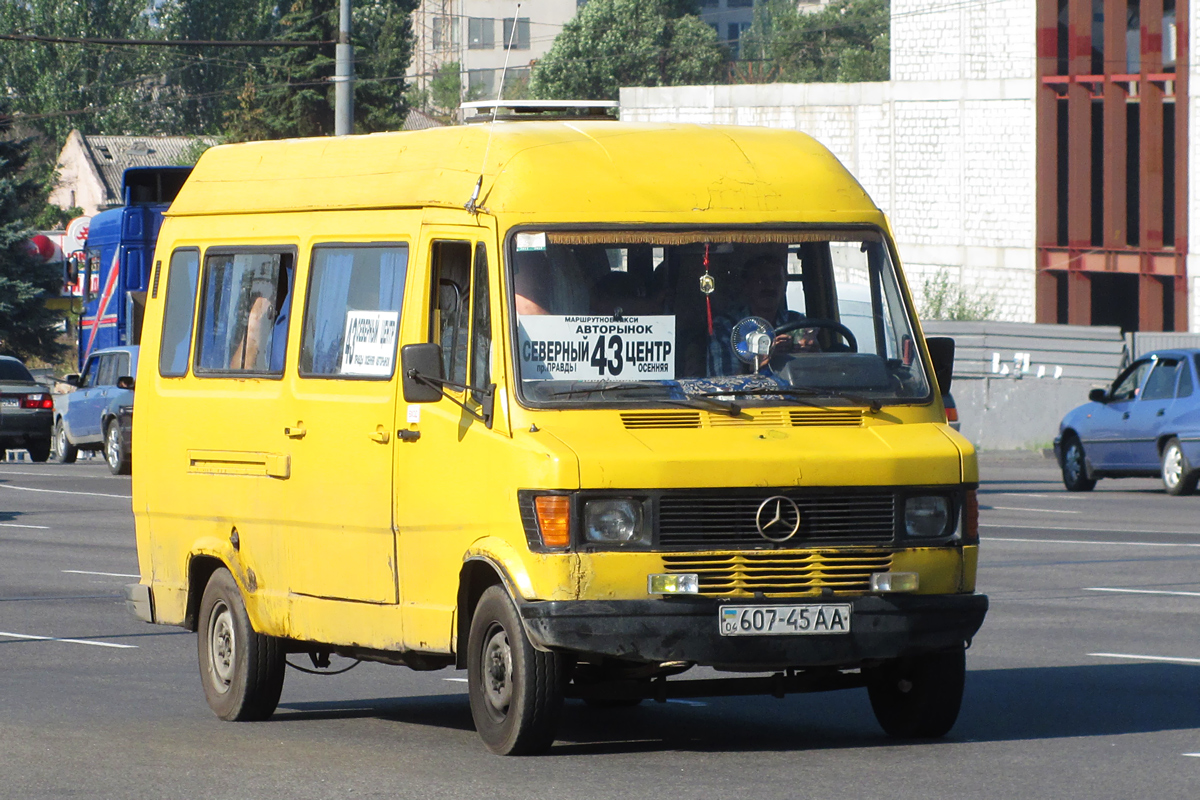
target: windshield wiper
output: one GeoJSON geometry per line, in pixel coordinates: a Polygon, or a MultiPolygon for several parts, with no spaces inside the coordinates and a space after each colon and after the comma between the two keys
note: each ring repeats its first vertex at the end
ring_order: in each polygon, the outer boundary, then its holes
{"type": "MultiPolygon", "coordinates": [[[[690,397],[759,396],[780,395],[797,399],[808,397],[836,397],[860,405],[869,406],[872,412],[877,412],[883,407],[879,400],[839,391],[822,389],[818,390],[805,387],[779,387],[777,388],[756,388],[732,389],[715,392],[701,393],[690,397]]],[[[817,407],[823,407],[819,404],[800,400],[806,405],[817,407]]]]}
{"type": "MultiPolygon", "coordinates": [[[[741,412],[741,407],[736,403],[712,399],[706,396],[697,395],[686,398],[656,397],[648,398],[668,404],[703,410],[716,410],[736,418],[741,412]]],[[[551,397],[588,395],[610,391],[624,392],[654,390],[661,393],[662,387],[638,383],[626,382],[599,385],[561,390],[549,393],[551,397]]]]}

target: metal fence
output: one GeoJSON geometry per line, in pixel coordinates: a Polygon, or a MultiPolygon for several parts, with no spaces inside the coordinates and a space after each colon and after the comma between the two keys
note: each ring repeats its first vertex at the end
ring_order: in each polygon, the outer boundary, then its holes
{"type": "Polygon", "coordinates": [[[1138,358],[1149,352],[1164,349],[1195,349],[1200,348],[1200,333],[1154,332],[1131,332],[1126,335],[1128,349],[1132,358],[1138,358]]]}
{"type": "Polygon", "coordinates": [[[956,343],[954,377],[1068,380],[1111,382],[1118,370],[1129,358],[1129,347],[1119,328],[1103,326],[1078,326],[1000,322],[924,321],[922,325],[927,336],[950,336],[956,343]]]}

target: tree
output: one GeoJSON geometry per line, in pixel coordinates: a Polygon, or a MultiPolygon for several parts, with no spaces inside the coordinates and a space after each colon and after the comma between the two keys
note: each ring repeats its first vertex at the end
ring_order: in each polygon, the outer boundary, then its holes
{"type": "Polygon", "coordinates": [[[531,94],[541,99],[617,99],[620,86],[664,86],[714,83],[718,78],[727,57],[714,29],[695,15],[695,3],[688,0],[590,0],[563,29],[550,50],[534,67],[531,82],[531,94]]]}
{"type": "Polygon", "coordinates": [[[960,285],[952,284],[947,270],[939,270],[923,282],[922,289],[923,301],[921,305],[921,318],[936,320],[979,321],[991,319],[996,309],[994,298],[989,295],[978,292],[968,292],[960,285]]]}
{"type": "MultiPolygon", "coordinates": [[[[236,108],[226,113],[226,137],[233,141],[328,135],[334,132],[334,83],[335,65],[333,46],[318,48],[285,48],[264,57],[260,65],[245,72],[236,108]]],[[[356,132],[399,129],[407,112],[404,76],[411,54],[411,13],[418,0],[360,2],[355,6],[352,32],[356,55],[356,77],[354,111],[356,132]]],[[[338,0],[282,0],[278,38],[301,41],[334,41],[338,28],[338,0]]]]}
{"type": "Polygon", "coordinates": [[[794,2],[787,0],[766,0],[756,5],[754,21],[741,42],[742,58],[763,62],[776,80],[798,82],[848,82],[888,80],[890,69],[890,0],[835,0],[818,11],[808,13],[798,10],[794,2]]]}
{"type": "Polygon", "coordinates": [[[55,289],[60,279],[56,271],[29,252],[30,216],[45,201],[39,181],[26,173],[31,143],[29,139],[12,137],[12,121],[5,108],[0,107],[0,352],[26,359],[34,357],[52,361],[64,348],[56,341],[59,318],[45,306],[45,295],[55,289]]]}

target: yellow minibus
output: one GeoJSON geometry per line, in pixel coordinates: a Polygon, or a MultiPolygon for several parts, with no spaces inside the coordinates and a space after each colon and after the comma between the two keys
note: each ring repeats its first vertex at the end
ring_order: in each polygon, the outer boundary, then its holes
{"type": "Polygon", "coordinates": [[[967,648],[986,614],[987,598],[974,591],[978,548],[976,453],[947,423],[940,394],[948,389],[953,343],[923,338],[885,217],[834,155],[803,133],[744,127],[627,123],[584,117],[449,127],[425,131],[228,145],[207,150],[165,216],[146,303],[136,397],[133,497],[141,581],[126,588],[128,607],[143,620],[196,630],[201,681],[212,710],[226,720],[266,720],[277,707],[289,654],[326,666],[331,655],[426,669],[466,669],[472,715],[485,746],[500,754],[536,753],[550,747],[566,699],[613,707],[678,697],[809,692],[865,686],[881,728],[897,737],[941,737],[959,715],[967,648]],[[694,680],[696,666],[737,675],[694,680]]]}

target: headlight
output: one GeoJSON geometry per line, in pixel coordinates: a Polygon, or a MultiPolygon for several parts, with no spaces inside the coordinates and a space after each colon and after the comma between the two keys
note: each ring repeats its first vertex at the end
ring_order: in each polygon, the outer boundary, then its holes
{"type": "Polygon", "coordinates": [[[947,533],[947,526],[950,516],[949,499],[944,496],[917,496],[908,498],[905,505],[905,524],[908,536],[924,538],[941,536],[947,533]]]}
{"type": "Polygon", "coordinates": [[[638,540],[643,536],[643,510],[641,502],[630,498],[588,500],[584,508],[583,531],[585,540],[594,543],[626,543],[638,540]]]}

